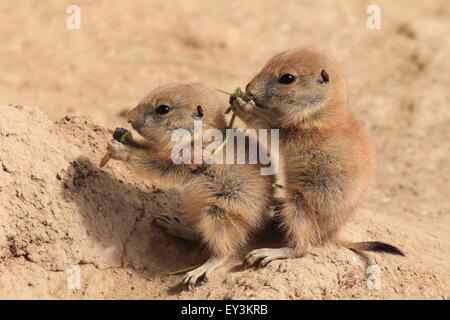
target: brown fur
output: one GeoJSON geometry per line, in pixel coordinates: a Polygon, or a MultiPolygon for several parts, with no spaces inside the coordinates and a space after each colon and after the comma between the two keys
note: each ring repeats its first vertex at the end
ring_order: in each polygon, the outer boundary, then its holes
{"type": "MultiPolygon", "coordinates": [[[[194,121],[193,115],[199,105],[203,111],[203,129],[216,128],[224,132],[226,125],[223,113],[224,109],[220,105],[213,92],[198,85],[168,85],[156,89],[129,112],[128,118],[133,127],[146,140],[139,143],[139,147],[117,146],[122,150],[112,155],[117,159],[124,160],[158,176],[169,180],[180,186],[183,206],[181,211],[200,235],[214,257],[225,258],[233,254],[246,243],[251,233],[261,226],[268,212],[271,200],[273,177],[260,175],[260,165],[233,165],[221,164],[201,165],[173,164],[170,155],[173,146],[170,139],[173,130],[180,128],[191,129],[194,121]],[[162,104],[170,105],[172,109],[169,113],[162,115],[156,113],[155,109],[162,104]]],[[[109,150],[114,153],[116,148],[109,150]]]]}
{"type": "MultiPolygon", "coordinates": [[[[374,168],[374,150],[365,132],[350,116],[347,109],[347,95],[344,77],[337,64],[327,56],[312,50],[305,50],[288,51],[273,57],[246,87],[246,93],[252,97],[255,104],[233,103],[235,112],[249,127],[266,128],[280,128],[280,149],[284,164],[281,181],[284,185],[284,207],[281,213],[282,223],[292,247],[294,256],[299,256],[305,253],[311,245],[317,245],[334,239],[340,229],[363,203],[372,180],[374,168]],[[297,80],[289,84],[278,83],[282,74],[293,74],[297,80]]],[[[367,246],[353,246],[352,249],[367,249],[367,246]]]]}

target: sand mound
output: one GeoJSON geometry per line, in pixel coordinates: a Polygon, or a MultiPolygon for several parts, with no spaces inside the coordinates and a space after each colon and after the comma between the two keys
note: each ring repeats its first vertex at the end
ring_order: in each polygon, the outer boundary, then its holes
{"type": "MultiPolygon", "coordinates": [[[[111,135],[111,130],[95,124],[87,117],[67,117],[53,124],[38,108],[11,106],[0,106],[0,298],[232,298],[263,298],[298,299],[309,298],[365,298],[448,297],[447,269],[433,266],[433,260],[419,259],[427,249],[426,239],[418,232],[419,226],[410,225],[406,231],[400,218],[379,214],[375,217],[370,210],[362,210],[361,215],[345,229],[345,234],[355,240],[381,239],[399,245],[409,254],[407,258],[377,255],[374,259],[381,271],[381,289],[367,288],[366,264],[350,251],[333,247],[316,249],[313,254],[301,259],[273,262],[267,268],[256,270],[243,268],[237,259],[218,272],[209,283],[191,292],[182,291],[178,284],[181,277],[168,277],[166,273],[204,260],[206,256],[201,246],[173,239],[151,224],[151,216],[162,213],[176,214],[178,202],[175,192],[136,175],[124,164],[112,161],[102,170],[97,166],[111,135]],[[81,269],[81,286],[72,290],[67,287],[67,269],[75,266],[81,269]],[[412,230],[414,238],[409,235],[412,230]]],[[[259,239],[250,246],[274,245],[276,239],[259,239]]],[[[438,246],[435,253],[444,248],[438,246]]]]}

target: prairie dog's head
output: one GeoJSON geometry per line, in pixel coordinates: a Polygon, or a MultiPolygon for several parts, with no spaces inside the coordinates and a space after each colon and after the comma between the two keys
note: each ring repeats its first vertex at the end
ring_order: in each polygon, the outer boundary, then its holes
{"type": "Polygon", "coordinates": [[[214,128],[221,129],[225,128],[225,121],[220,104],[213,92],[199,85],[193,84],[169,84],[155,89],[146,97],[133,109],[128,114],[128,121],[137,132],[147,139],[170,140],[171,135],[173,130],[180,129],[186,129],[192,132],[194,127],[194,120],[201,120],[203,129],[214,128]]]}
{"type": "Polygon", "coordinates": [[[275,121],[281,126],[288,124],[305,125],[310,120],[317,120],[327,106],[341,103],[345,109],[346,93],[345,81],[337,63],[324,54],[308,49],[297,50],[284,52],[273,57],[251,81],[246,88],[246,93],[252,97],[261,114],[271,121],[275,121]]]}

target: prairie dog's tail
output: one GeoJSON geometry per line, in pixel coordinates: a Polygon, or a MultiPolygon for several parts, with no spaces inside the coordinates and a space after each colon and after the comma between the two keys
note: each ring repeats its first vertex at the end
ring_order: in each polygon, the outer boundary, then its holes
{"type": "Polygon", "coordinates": [[[398,248],[390,244],[378,241],[364,242],[345,242],[341,241],[337,243],[337,244],[353,251],[369,251],[385,253],[396,255],[405,256],[405,254],[398,248]]]}

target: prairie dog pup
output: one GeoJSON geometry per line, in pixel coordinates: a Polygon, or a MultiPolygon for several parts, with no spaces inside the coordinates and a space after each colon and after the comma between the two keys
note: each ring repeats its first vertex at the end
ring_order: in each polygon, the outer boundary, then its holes
{"type": "Polygon", "coordinates": [[[283,161],[284,207],[281,212],[282,225],[289,241],[289,247],[277,249],[260,249],[250,252],[246,258],[248,263],[253,264],[259,260],[262,267],[272,260],[300,256],[306,253],[310,246],[332,241],[353,250],[369,250],[404,255],[399,249],[381,242],[365,242],[361,243],[341,242],[335,239],[337,232],[362,204],[372,179],[374,164],[374,151],[364,131],[348,114],[346,85],[342,72],[336,63],[326,55],[310,50],[305,49],[284,52],[272,58],[246,87],[246,94],[253,98],[248,104],[239,98],[231,100],[235,113],[250,127],[263,128],[280,128],[280,150],[283,161]]]}
{"type": "MultiPolygon", "coordinates": [[[[179,185],[182,202],[182,213],[193,227],[193,231],[164,216],[159,217],[159,225],[167,228],[168,233],[190,240],[194,240],[199,237],[207,246],[211,253],[210,259],[202,266],[186,274],[183,282],[190,288],[202,277],[206,280],[213,271],[245,244],[252,232],[262,225],[268,214],[271,200],[273,176],[260,175],[260,165],[210,164],[203,162],[199,164],[177,164],[172,161],[171,154],[175,143],[170,140],[175,129],[182,129],[192,132],[195,120],[202,120],[202,129],[217,128],[225,135],[226,124],[222,109],[214,93],[199,85],[167,85],[154,90],[133,109],[128,113],[128,120],[132,126],[145,140],[128,142],[124,144],[113,140],[107,147],[113,159],[125,161],[161,178],[168,179],[179,185]]],[[[195,144],[194,137],[186,143],[195,144]]]]}

